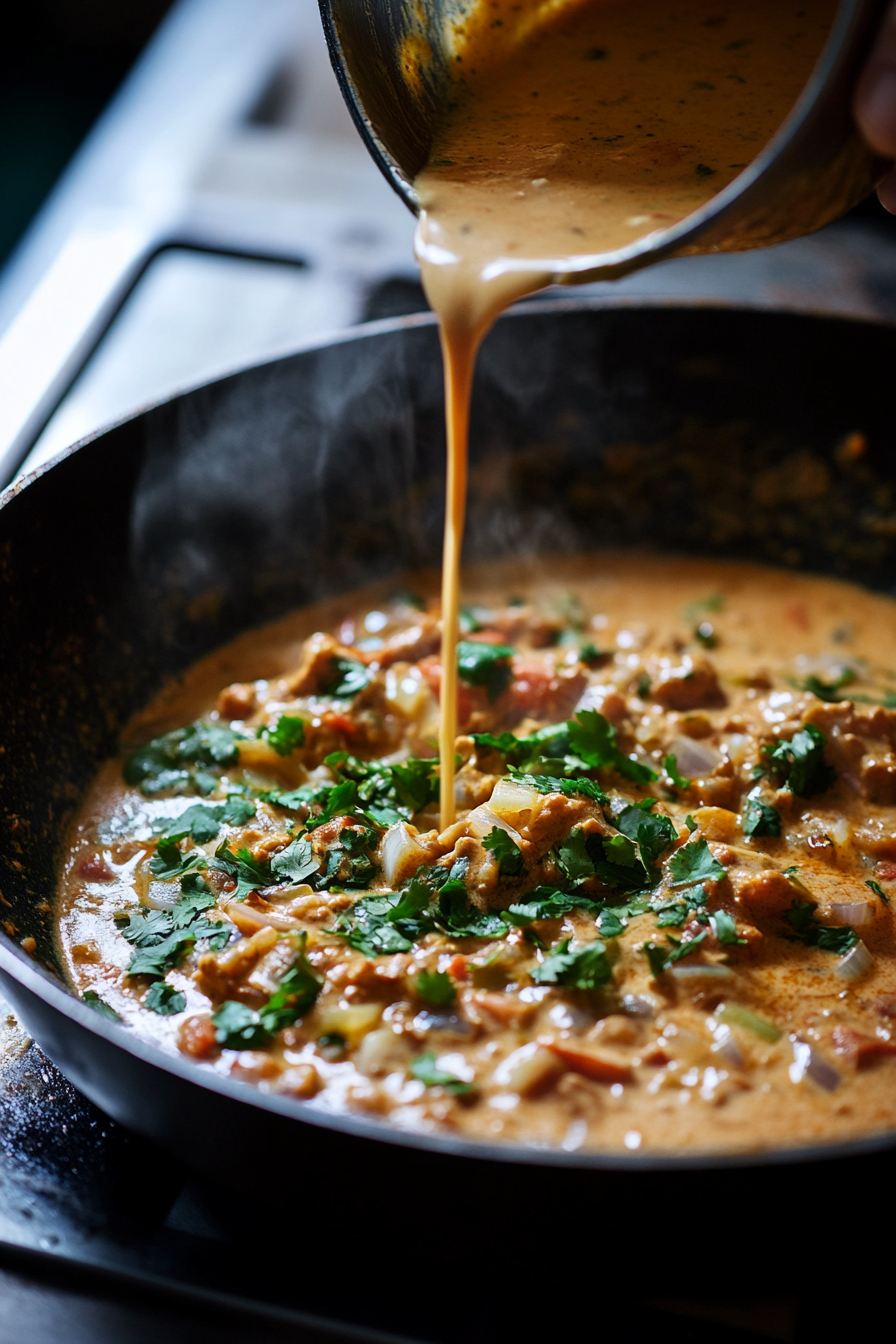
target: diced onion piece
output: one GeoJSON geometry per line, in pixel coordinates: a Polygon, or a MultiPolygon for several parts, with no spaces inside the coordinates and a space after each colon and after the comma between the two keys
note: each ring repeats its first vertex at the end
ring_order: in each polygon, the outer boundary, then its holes
{"type": "MultiPolygon", "coordinates": [[[[351,1048],[356,1048],[368,1033],[372,1032],[379,1024],[383,1010],[383,1004],[371,1003],[350,1005],[342,1007],[336,1006],[325,1009],[320,1017],[321,1035],[336,1034],[343,1036],[351,1048]]],[[[395,1035],[389,1030],[390,1037],[395,1035]]]]}
{"type": "Polygon", "coordinates": [[[734,974],[730,968],[724,965],[704,964],[694,964],[692,965],[678,965],[670,968],[669,973],[672,977],[680,981],[689,981],[706,980],[720,982],[725,982],[733,980],[734,974]]]}
{"type": "Polygon", "coordinates": [[[713,1030],[716,1038],[715,1043],[711,1048],[713,1054],[717,1054],[731,1066],[740,1069],[745,1068],[745,1060],[741,1049],[729,1027],[723,1024],[717,1024],[713,1030]]]}
{"type": "Polygon", "coordinates": [[[171,910],[181,895],[179,883],[174,882],[168,882],[150,881],[146,890],[140,897],[141,904],[151,909],[158,910],[171,910]]]}
{"type": "Polygon", "coordinates": [[[482,805],[470,812],[465,823],[467,832],[478,839],[482,839],[497,827],[508,833],[515,842],[520,844],[522,837],[510,824],[500,817],[487,805],[482,805]]]}
{"type": "Polygon", "coordinates": [[[848,981],[856,981],[868,973],[874,967],[874,959],[864,943],[860,939],[838,963],[835,969],[835,974],[848,981]]]}
{"type": "Polygon", "coordinates": [[[383,838],[380,851],[383,872],[385,879],[390,886],[403,880],[412,873],[426,860],[428,852],[411,833],[407,824],[402,822],[390,827],[383,838]]]}
{"type": "Polygon", "coordinates": [[[497,1086],[520,1095],[531,1095],[546,1088],[563,1070],[563,1066],[555,1055],[535,1042],[531,1042],[514,1051],[494,1070],[493,1081],[497,1086]]]}
{"type": "Polygon", "coordinates": [[[852,828],[850,822],[844,817],[838,817],[836,821],[828,828],[827,833],[838,849],[847,845],[850,841],[852,833],[852,828]]]}
{"type": "Polygon", "coordinates": [[[676,756],[676,764],[679,774],[688,779],[703,778],[710,774],[722,762],[722,756],[713,746],[680,734],[674,739],[669,748],[670,753],[676,756]]]}
{"type": "Polygon", "coordinates": [[[808,1043],[794,1037],[792,1041],[794,1060],[789,1069],[789,1075],[792,1082],[799,1083],[807,1077],[824,1090],[830,1092],[836,1089],[840,1081],[840,1074],[823,1056],[808,1043]]]}
{"type": "Polygon", "coordinates": [[[855,927],[861,927],[873,923],[875,912],[873,904],[869,901],[860,901],[856,902],[844,902],[832,903],[823,913],[837,924],[849,925],[855,927]]]}
{"type": "Polygon", "coordinates": [[[386,1074],[406,1070],[409,1059],[409,1051],[404,1037],[397,1034],[387,1027],[380,1027],[364,1035],[354,1061],[355,1067],[361,1072],[369,1076],[386,1074]]]}
{"type": "Polygon", "coordinates": [[[525,824],[525,818],[538,803],[540,796],[536,790],[521,784],[509,777],[502,777],[495,786],[488,805],[495,814],[511,823],[525,824]]]}
{"type": "Polygon", "coordinates": [[[242,934],[247,935],[263,928],[269,928],[282,932],[287,932],[298,928],[298,921],[287,914],[273,911],[261,911],[234,899],[225,899],[220,902],[220,907],[231,919],[242,934]]]}

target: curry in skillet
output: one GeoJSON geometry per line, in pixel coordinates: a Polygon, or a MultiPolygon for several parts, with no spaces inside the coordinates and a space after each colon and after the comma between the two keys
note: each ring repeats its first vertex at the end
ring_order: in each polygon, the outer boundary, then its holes
{"type": "Polygon", "coordinates": [[[460,695],[455,824],[440,826],[437,752],[441,668],[437,578],[319,606],[239,640],[171,686],[130,729],[131,749],[104,768],[76,824],[61,889],[58,936],[72,982],[83,999],[143,1037],[215,1071],[320,1108],[379,1117],[405,1129],[605,1151],[747,1150],[833,1140],[891,1128],[896,1091],[896,675],[894,603],[841,583],[743,565],[602,555],[551,566],[527,583],[517,568],[468,574],[458,657],[460,695]]]}

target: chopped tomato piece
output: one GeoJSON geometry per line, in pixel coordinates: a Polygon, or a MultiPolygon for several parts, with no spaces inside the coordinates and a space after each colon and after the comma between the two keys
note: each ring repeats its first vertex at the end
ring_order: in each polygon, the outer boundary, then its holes
{"type": "Polygon", "coordinates": [[[327,711],[321,717],[321,721],[325,727],[334,732],[342,733],[348,738],[352,738],[357,730],[357,726],[348,716],[337,711],[327,711]]]}
{"type": "Polygon", "coordinates": [[[210,1016],[196,1015],[185,1020],[180,1029],[179,1036],[179,1044],[181,1051],[195,1058],[201,1058],[207,1056],[216,1046],[216,1030],[210,1016]]]}
{"type": "Polygon", "coordinates": [[[467,958],[461,954],[457,954],[450,961],[446,969],[448,974],[453,980],[460,981],[465,981],[468,979],[467,958]]]}
{"type": "Polygon", "coordinates": [[[558,1057],[569,1069],[600,1082],[612,1083],[623,1083],[631,1079],[632,1072],[630,1067],[608,1059],[593,1052],[569,1045],[562,1041],[546,1039],[539,1042],[558,1057]]]}
{"type": "Polygon", "coordinates": [[[110,881],[114,879],[114,874],[100,855],[87,855],[77,866],[77,874],[84,880],[90,882],[110,881]]]}
{"type": "Polygon", "coordinates": [[[849,1027],[838,1026],[833,1029],[832,1038],[835,1051],[851,1060],[860,1069],[866,1066],[876,1059],[887,1055],[896,1055],[896,1043],[879,1037],[867,1035],[849,1027]]]}

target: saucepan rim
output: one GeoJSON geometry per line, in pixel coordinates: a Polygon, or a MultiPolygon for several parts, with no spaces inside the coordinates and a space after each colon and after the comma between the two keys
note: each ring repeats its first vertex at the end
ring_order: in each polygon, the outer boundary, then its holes
{"type": "MultiPolygon", "coordinates": [[[[845,63],[852,59],[863,27],[875,7],[882,12],[884,0],[839,0],[829,33],[804,88],[781,125],[753,160],[723,189],[678,222],[611,252],[584,257],[567,273],[585,276],[595,272],[598,259],[601,279],[621,275],[637,268],[648,255],[655,260],[675,254],[736,208],[741,200],[748,198],[778,158],[812,126],[813,119],[824,110],[826,96],[835,85],[845,63]]],[[[376,164],[393,189],[416,216],[419,212],[417,193],[403,166],[399,164],[373,125],[365,109],[340,38],[333,0],[319,0],[321,17],[336,78],[358,132],[376,164]]]]}
{"type": "MultiPolygon", "coordinates": [[[[64,1018],[144,1064],[227,1099],[350,1138],[375,1141],[452,1158],[463,1158],[514,1165],[626,1173],[706,1171],[746,1168],[782,1167],[872,1156],[896,1147],[896,1128],[847,1141],[725,1153],[712,1152],[676,1153],[668,1151],[622,1154],[603,1151],[575,1151],[509,1142],[484,1142],[397,1128],[388,1123],[347,1113],[325,1111],[300,1100],[262,1092],[251,1084],[225,1078],[139,1038],[125,1025],[104,1019],[50,972],[37,963],[0,928],[0,978],[9,977],[64,1018]]],[[[0,509],[8,507],[29,487],[74,454],[86,450],[113,429],[201,387],[211,387],[236,373],[273,364],[295,355],[436,323],[434,314],[424,313],[366,323],[317,341],[309,341],[272,360],[242,365],[220,378],[190,386],[89,435],[53,457],[0,494],[0,509]]],[[[755,313],[887,327],[892,324],[832,313],[786,312],[745,304],[684,302],[679,296],[667,301],[640,296],[582,297],[530,301],[516,306],[501,321],[535,313],[668,308],[755,313]]]]}

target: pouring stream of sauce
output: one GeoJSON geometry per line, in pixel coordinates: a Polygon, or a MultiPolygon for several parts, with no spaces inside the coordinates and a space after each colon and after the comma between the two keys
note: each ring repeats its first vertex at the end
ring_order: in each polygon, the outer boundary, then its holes
{"type": "Polygon", "coordinates": [[[451,96],[426,166],[414,183],[421,203],[415,247],[427,296],[439,319],[445,372],[448,462],[442,591],[441,828],[455,820],[454,757],[457,720],[459,581],[466,497],[470,395],[478,345],[499,314],[512,302],[551,283],[568,283],[612,265],[613,253],[694,213],[744,170],[781,126],[806,83],[830,30],[838,0],[553,0],[487,0],[454,28],[451,96]]]}

